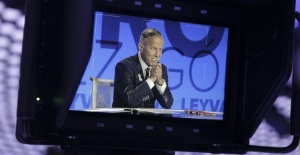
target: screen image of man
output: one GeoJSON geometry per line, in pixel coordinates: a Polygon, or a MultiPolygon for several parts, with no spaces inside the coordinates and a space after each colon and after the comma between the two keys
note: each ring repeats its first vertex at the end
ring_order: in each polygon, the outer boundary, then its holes
{"type": "Polygon", "coordinates": [[[159,62],[162,55],[162,50],[164,43],[163,37],[159,31],[153,28],[147,28],[141,33],[139,42],[138,47],[139,50],[137,54],[124,59],[117,63],[115,68],[114,89],[114,94],[112,107],[139,108],[154,108],[155,101],[157,100],[162,107],[168,109],[172,108],[173,101],[173,97],[168,86],[168,78],[167,67],[159,62]]]}

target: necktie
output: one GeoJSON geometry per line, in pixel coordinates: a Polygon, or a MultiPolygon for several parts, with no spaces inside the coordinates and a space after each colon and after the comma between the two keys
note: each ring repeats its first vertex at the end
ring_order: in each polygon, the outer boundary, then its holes
{"type": "Polygon", "coordinates": [[[149,76],[150,74],[149,71],[150,73],[150,68],[146,68],[145,70],[146,74],[145,73],[145,78],[146,80],[149,76]]]}
{"type": "MultiPolygon", "coordinates": [[[[143,80],[146,80],[150,75],[150,68],[146,68],[145,71],[146,72],[145,75],[145,79],[143,80]]],[[[148,99],[144,101],[143,104],[143,108],[147,108],[147,105],[149,101],[148,99]]]]}

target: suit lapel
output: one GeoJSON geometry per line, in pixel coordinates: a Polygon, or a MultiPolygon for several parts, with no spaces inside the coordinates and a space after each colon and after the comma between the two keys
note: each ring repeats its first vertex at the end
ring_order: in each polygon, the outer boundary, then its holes
{"type": "Polygon", "coordinates": [[[145,77],[144,77],[141,65],[139,61],[138,55],[137,53],[134,57],[134,61],[136,65],[136,72],[138,76],[138,80],[139,82],[144,81],[145,77]]]}

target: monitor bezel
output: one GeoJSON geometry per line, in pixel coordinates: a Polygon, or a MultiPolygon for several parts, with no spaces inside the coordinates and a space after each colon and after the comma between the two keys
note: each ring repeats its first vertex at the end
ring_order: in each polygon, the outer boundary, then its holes
{"type": "MultiPolygon", "coordinates": [[[[218,21],[207,21],[206,19],[190,18],[180,17],[164,13],[154,13],[152,14],[146,11],[138,10],[127,10],[123,8],[116,9],[115,7],[94,4],[93,15],[97,11],[135,16],[149,18],[153,18],[187,22],[199,24],[209,24],[214,26],[227,27],[228,29],[228,47],[225,86],[224,111],[223,120],[186,119],[154,116],[140,116],[116,114],[95,113],[80,111],[72,111],[62,110],[63,117],[60,116],[59,125],[62,133],[74,133],[89,131],[84,134],[92,136],[97,135],[100,137],[114,134],[115,133],[121,133],[125,132],[128,137],[136,136],[137,130],[127,129],[126,126],[131,125],[135,128],[141,129],[139,138],[141,138],[143,134],[149,136],[154,141],[161,141],[161,135],[167,134],[166,142],[170,139],[179,139],[186,143],[212,144],[219,143],[227,144],[230,143],[235,144],[248,143],[240,138],[242,130],[238,130],[239,126],[235,126],[242,120],[242,116],[237,118],[238,113],[235,111],[241,111],[242,106],[237,105],[238,101],[242,99],[236,96],[242,96],[242,92],[238,92],[237,88],[239,80],[233,80],[238,78],[239,62],[235,59],[238,55],[237,52],[239,47],[232,45],[234,40],[238,40],[237,33],[238,25],[237,21],[238,15],[235,16],[236,20],[225,23],[218,21]],[[157,131],[149,132],[144,127],[150,124],[154,124],[152,128],[161,128],[157,131]],[[106,127],[100,127],[96,125],[100,123],[105,126],[106,127]],[[168,127],[173,127],[172,132],[168,131],[168,127]],[[198,130],[202,132],[193,132],[193,129],[198,130]],[[187,125],[187,127],[182,127],[182,125],[187,125]],[[114,126],[118,126],[116,131],[114,126]],[[60,120],[65,117],[64,121],[60,120]],[[184,135],[183,132],[187,132],[184,135]]],[[[70,105],[78,85],[74,84],[71,89],[72,91],[67,99],[69,99],[65,105],[70,105]]],[[[94,17],[90,24],[90,25],[94,26],[94,17]]],[[[80,72],[82,72],[85,68],[83,64],[80,72]]]]}

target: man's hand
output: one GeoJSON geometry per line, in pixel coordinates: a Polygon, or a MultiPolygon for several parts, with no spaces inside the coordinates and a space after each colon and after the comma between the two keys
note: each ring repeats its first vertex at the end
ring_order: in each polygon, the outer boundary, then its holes
{"type": "Polygon", "coordinates": [[[161,63],[157,63],[157,65],[155,67],[155,71],[156,75],[155,73],[157,79],[156,80],[157,84],[162,85],[163,84],[162,73],[162,68],[161,63]]]}
{"type": "Polygon", "coordinates": [[[150,71],[150,77],[152,81],[157,83],[157,84],[161,85],[163,84],[162,73],[162,68],[161,63],[157,63],[157,65],[152,67],[150,71]]]}

